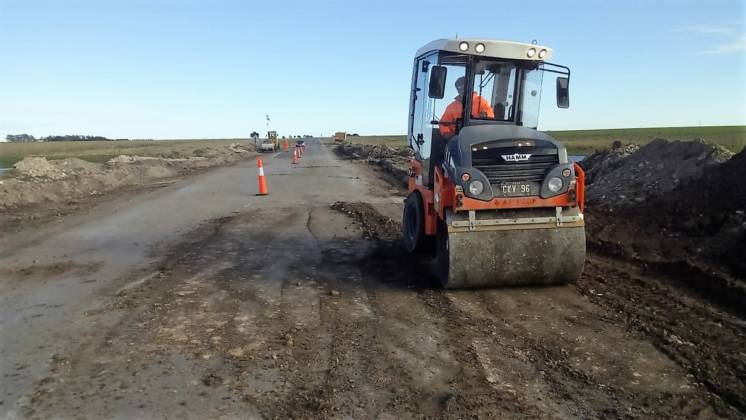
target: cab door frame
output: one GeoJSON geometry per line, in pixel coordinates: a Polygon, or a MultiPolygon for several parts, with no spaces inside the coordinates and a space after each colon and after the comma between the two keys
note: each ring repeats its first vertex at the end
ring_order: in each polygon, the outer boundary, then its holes
{"type": "MultiPolygon", "coordinates": [[[[409,145],[415,152],[416,159],[422,163],[423,167],[423,176],[427,177],[431,153],[432,141],[432,129],[429,116],[432,107],[428,94],[428,89],[430,70],[431,66],[438,65],[438,50],[424,54],[414,60],[410,100],[410,109],[408,133],[408,141],[409,145]]],[[[428,184],[430,180],[424,179],[425,183],[428,184]]]]}

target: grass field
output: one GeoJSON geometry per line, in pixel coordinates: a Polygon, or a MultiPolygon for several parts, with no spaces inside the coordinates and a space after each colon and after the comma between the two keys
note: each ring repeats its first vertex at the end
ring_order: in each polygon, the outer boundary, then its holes
{"type": "MultiPolygon", "coordinates": [[[[632,143],[645,144],[658,137],[670,140],[690,140],[701,138],[708,142],[722,145],[735,152],[741,151],[746,145],[746,126],[716,126],[712,127],[682,127],[638,128],[595,130],[547,131],[548,134],[563,142],[568,149],[568,153],[574,155],[587,155],[598,149],[609,148],[614,141],[618,140],[624,143],[632,143]]],[[[406,135],[398,136],[371,136],[349,137],[350,142],[364,144],[385,144],[393,146],[406,146],[406,135]]]]}
{"type": "MultiPolygon", "coordinates": [[[[216,139],[214,140],[173,140],[78,142],[22,143],[0,143],[0,168],[8,167],[27,156],[41,156],[51,159],[58,159],[76,157],[95,162],[103,162],[120,154],[175,157],[192,155],[194,150],[211,146],[220,146],[248,139],[216,139]]],[[[674,140],[691,140],[699,137],[709,142],[720,144],[737,153],[746,147],[746,126],[717,126],[715,127],[681,127],[559,131],[550,131],[549,134],[561,141],[568,147],[568,153],[576,155],[586,155],[597,149],[608,148],[615,140],[644,144],[658,137],[674,140]]],[[[373,136],[347,137],[351,142],[364,144],[385,144],[393,146],[406,146],[406,135],[398,136],[373,136]]]]}
{"type": "Polygon", "coordinates": [[[221,146],[240,141],[247,141],[247,139],[217,139],[213,140],[169,140],[117,141],[73,142],[25,143],[0,143],[0,168],[12,167],[13,164],[27,156],[39,156],[51,159],[59,159],[75,157],[94,162],[103,162],[122,154],[144,156],[154,156],[177,157],[181,155],[190,156],[194,150],[209,147],[221,146]]]}

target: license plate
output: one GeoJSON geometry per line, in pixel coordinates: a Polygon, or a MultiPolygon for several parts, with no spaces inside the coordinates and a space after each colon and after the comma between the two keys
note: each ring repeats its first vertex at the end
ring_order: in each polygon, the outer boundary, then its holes
{"type": "Polygon", "coordinates": [[[532,194],[530,182],[504,182],[500,184],[501,191],[503,196],[527,196],[532,194]]]}

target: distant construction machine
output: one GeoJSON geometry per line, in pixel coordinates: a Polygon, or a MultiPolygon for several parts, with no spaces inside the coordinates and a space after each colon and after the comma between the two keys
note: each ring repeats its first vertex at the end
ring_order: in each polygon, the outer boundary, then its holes
{"type": "Polygon", "coordinates": [[[570,69],[547,61],[552,57],[552,49],[534,44],[476,39],[439,39],[419,48],[414,59],[409,118],[408,141],[416,153],[411,163],[409,186],[403,217],[404,244],[408,252],[436,252],[437,274],[444,288],[461,288],[563,283],[576,280],[582,273],[585,258],[584,203],[584,173],[580,167],[568,160],[566,148],[552,137],[537,130],[542,83],[545,74],[556,74],[556,100],[558,108],[568,108],[570,69]]]}
{"type": "Polygon", "coordinates": [[[278,135],[276,131],[268,131],[267,135],[267,139],[270,140],[277,148],[278,136],[278,135]]]}
{"type": "Polygon", "coordinates": [[[334,135],[334,140],[339,142],[343,142],[347,140],[347,133],[345,132],[336,132],[334,135]]]}
{"type": "Polygon", "coordinates": [[[267,138],[263,139],[259,146],[259,151],[264,152],[273,152],[277,150],[279,146],[278,143],[278,137],[276,131],[268,131],[267,138]]]}

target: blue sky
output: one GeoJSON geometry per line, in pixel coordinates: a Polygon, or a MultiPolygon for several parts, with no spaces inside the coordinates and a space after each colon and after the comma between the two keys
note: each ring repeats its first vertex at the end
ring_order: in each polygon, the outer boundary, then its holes
{"type": "Polygon", "coordinates": [[[557,129],[746,124],[746,19],[743,0],[619,1],[486,1],[482,2],[308,1],[18,1],[0,0],[0,139],[9,133],[102,135],[113,138],[197,138],[246,137],[251,130],[265,131],[265,114],[271,115],[271,127],[283,134],[327,134],[339,130],[369,134],[404,134],[406,130],[411,64],[415,50],[432,39],[458,36],[530,41],[534,39],[555,49],[554,61],[572,67],[571,109],[559,110],[553,104],[554,87],[546,81],[539,129],[557,129]]]}

